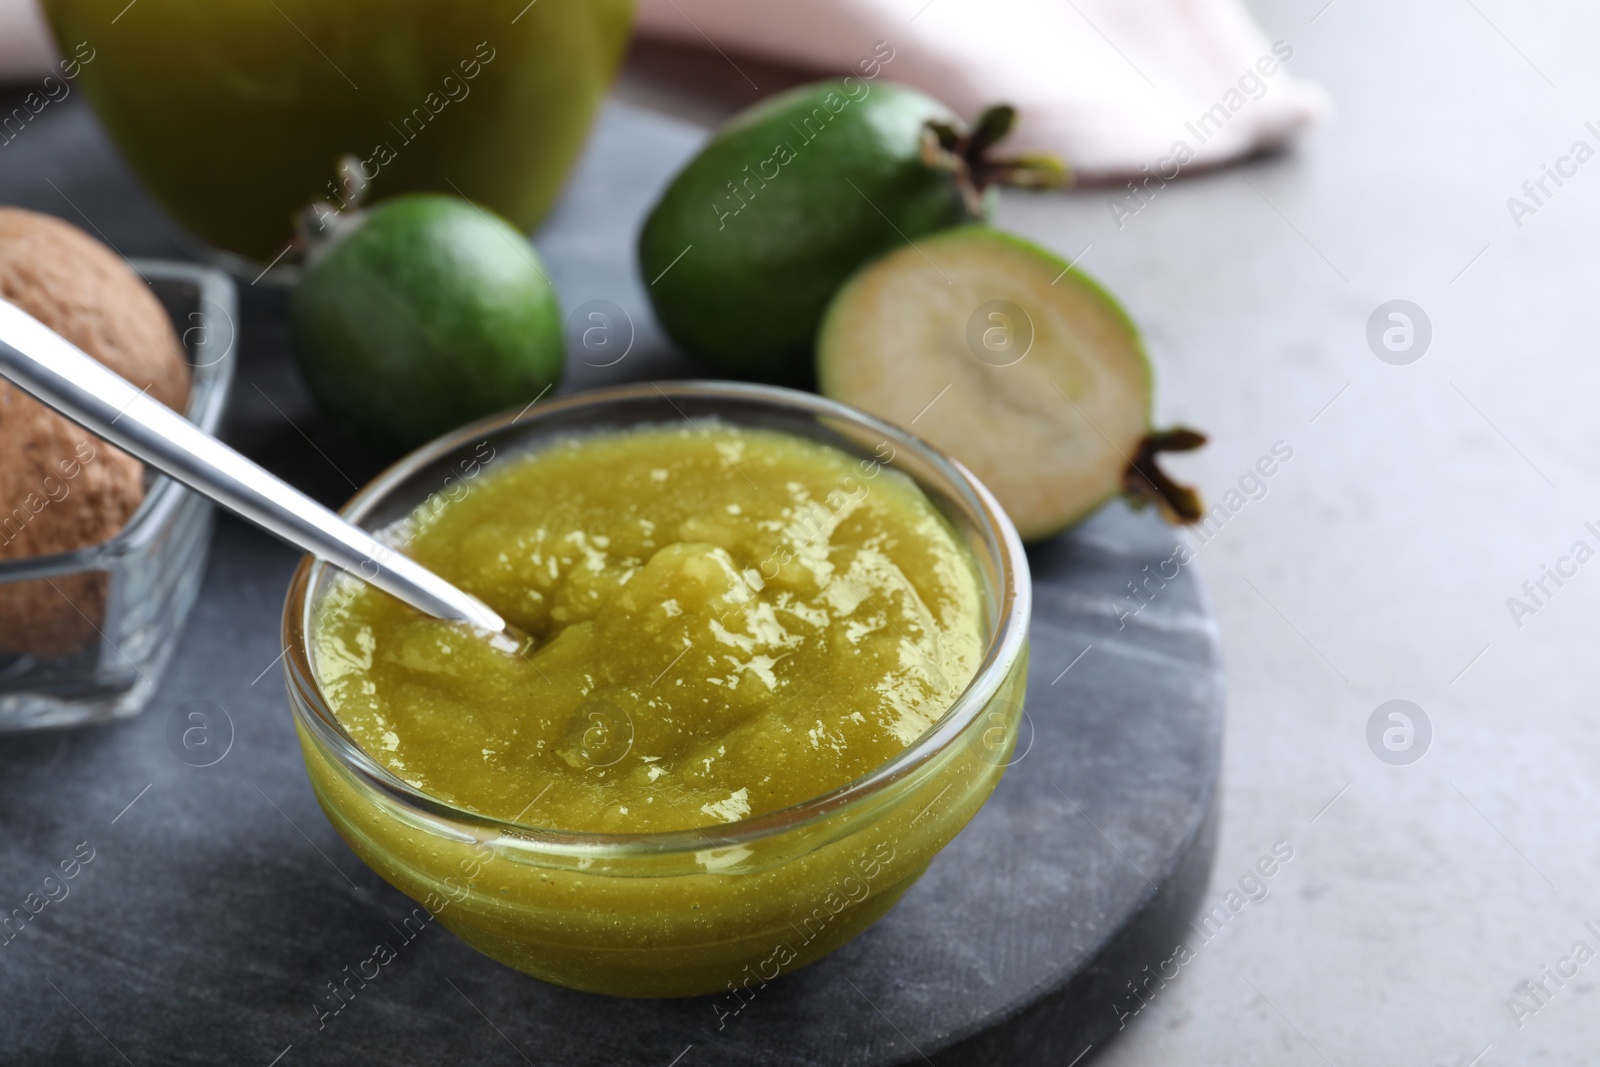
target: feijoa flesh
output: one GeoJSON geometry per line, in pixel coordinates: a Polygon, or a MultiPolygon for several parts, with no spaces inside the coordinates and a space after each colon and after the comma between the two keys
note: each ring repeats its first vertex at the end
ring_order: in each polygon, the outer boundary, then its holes
{"type": "Polygon", "coordinates": [[[827,311],[818,341],[817,376],[822,392],[911,429],[967,466],[993,492],[1025,540],[1040,540],[1076,523],[1117,493],[1157,506],[1170,521],[1193,522],[1202,514],[1196,492],[1175,483],[1154,463],[1158,452],[1197,448],[1205,437],[1183,428],[1151,432],[1152,372],[1139,331],[1124,310],[1099,284],[1051,252],[1011,234],[976,226],[945,231],[885,255],[848,280],[827,311]]]}

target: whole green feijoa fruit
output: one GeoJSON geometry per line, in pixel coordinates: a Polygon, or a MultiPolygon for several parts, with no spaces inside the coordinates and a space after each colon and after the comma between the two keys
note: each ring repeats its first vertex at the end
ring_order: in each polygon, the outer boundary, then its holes
{"type": "Polygon", "coordinates": [[[796,384],[810,378],[815,331],[831,296],[850,273],[879,254],[937,231],[985,218],[992,200],[982,192],[993,181],[1039,186],[1058,184],[1065,173],[1054,160],[989,160],[985,153],[1009,131],[1015,112],[1004,106],[985,111],[970,131],[938,100],[906,86],[850,78],[805,85],[752,107],[729,122],[671,183],[640,233],[640,266],[658,318],[673,340],[727,375],[796,384]]]}
{"type": "Polygon", "coordinates": [[[377,445],[397,451],[414,447],[464,423],[534,399],[558,384],[564,368],[563,326],[557,298],[528,240],[508,223],[466,200],[440,195],[408,195],[383,202],[359,214],[348,229],[311,253],[310,263],[292,298],[293,345],[313,395],[330,411],[377,445]]]}

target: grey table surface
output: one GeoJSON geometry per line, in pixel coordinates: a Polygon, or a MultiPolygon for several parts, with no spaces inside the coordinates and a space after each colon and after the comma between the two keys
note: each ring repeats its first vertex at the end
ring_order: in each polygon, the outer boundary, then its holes
{"type": "MultiPolygon", "coordinates": [[[[63,859],[84,861],[66,894],[0,941],[0,1064],[93,1063],[453,1064],[464,1059],[573,1065],[724,1064],[1062,1064],[1100,1047],[1141,1004],[1127,984],[1173,956],[1204,889],[1214,846],[1223,693],[1217,632],[1193,571],[1168,581],[1139,609],[1126,590],[1174,555],[1172,530],[1119,504],[1030,553],[1035,593],[1029,693],[1020,749],[990,803],[883,922],[826,960],[766,989],[733,1015],[728,1000],[631,1001],[573,993],[519,976],[439,932],[411,942],[395,926],[413,906],[349,854],[317,809],[299,758],[278,671],[280,599],[298,554],[230,518],[220,523],[200,600],[151,707],[136,721],[0,741],[0,891],[22,900],[63,859]],[[401,962],[351,989],[356,999],[340,1010],[329,989],[381,943],[397,945],[401,962]],[[206,765],[176,743],[197,707],[210,717],[206,765]]],[[[619,103],[607,108],[564,198],[535,239],[568,309],[602,298],[624,306],[638,332],[623,362],[591,367],[574,343],[563,389],[693,372],[656,331],[632,264],[633,235],[656,192],[705,132],[619,103]]],[[[245,286],[236,385],[225,437],[328,502],[343,500],[380,462],[315,411],[285,348],[282,292],[245,286]]],[[[70,102],[13,142],[0,170],[0,198],[73,218],[128,254],[177,253],[171,234],[116,161],[86,108],[70,102]]]]}
{"type": "Polygon", "coordinates": [[[1506,602],[1581,539],[1600,549],[1585,523],[1600,517],[1600,364],[1593,356],[1600,170],[1591,162],[1518,227],[1506,204],[1581,139],[1600,149],[1585,121],[1600,116],[1600,10],[1579,3],[1288,1],[1254,4],[1271,37],[1293,42],[1293,71],[1325,84],[1339,110],[1290,155],[1172,185],[1119,231],[1099,194],[1006,204],[1005,221],[1069,253],[1125,297],[1154,344],[1163,415],[1214,431],[1214,445],[1180,466],[1216,499],[1280,439],[1296,456],[1198,552],[1224,635],[1230,689],[1221,846],[1210,894],[1219,900],[1278,839],[1293,843],[1297,857],[1107,1053],[1106,1064],[1465,1066],[1595,1063],[1600,1035],[1594,961],[1561,986],[1542,977],[1582,941],[1599,952],[1600,888],[1600,722],[1594,708],[1600,577],[1584,567],[1518,627],[1506,602]],[[1392,767],[1369,749],[1366,725],[1379,704],[1398,697],[1421,705],[1433,723],[1433,744],[1418,763],[1392,767]],[[1399,367],[1377,360],[1365,340],[1370,314],[1392,298],[1416,302],[1432,321],[1433,343],[1420,361],[1399,367]],[[1549,993],[1519,998],[1534,1014],[1512,1010],[1523,981],[1543,982],[1549,993]]]}
{"type": "MultiPolygon", "coordinates": [[[[1218,498],[1280,439],[1295,457],[1198,552],[1225,641],[1230,683],[1221,840],[1209,897],[1220,901],[1278,840],[1292,843],[1296,855],[1212,944],[1147,1006],[1102,1056],[1105,1064],[1411,1064],[1450,1067],[1592,1062],[1600,1034],[1592,961],[1562,987],[1542,976],[1581,941],[1600,949],[1586,923],[1600,918],[1600,854],[1593,825],[1600,798],[1600,728],[1592,709],[1600,587],[1585,567],[1517,627],[1506,602],[1589,534],[1584,522],[1600,519],[1599,363],[1591,356],[1600,172],[1587,165],[1518,225],[1506,203],[1588,133],[1583,123],[1600,115],[1600,75],[1592,61],[1600,13],[1578,2],[1265,0],[1251,5],[1270,33],[1296,48],[1291,70],[1326,85],[1339,110],[1287,155],[1176,182],[1119,230],[1102,189],[1002,201],[1001,221],[1058,249],[1110,284],[1148,331],[1160,380],[1158,412],[1211,430],[1212,446],[1173,465],[1218,498]],[[1419,763],[1396,768],[1374,757],[1365,736],[1373,710],[1394,697],[1415,700],[1433,720],[1433,744],[1419,763]],[[1365,343],[1366,321],[1381,302],[1401,298],[1423,306],[1435,332],[1429,352],[1408,367],[1380,363],[1365,343]],[[1544,981],[1543,1005],[1515,1019],[1509,1003],[1524,981],[1544,981]]],[[[657,56],[623,83],[623,95],[693,117],[716,117],[742,102],[707,62],[657,56]]],[[[154,253],[171,237],[130,219],[114,236],[154,253]]],[[[75,199],[84,187],[67,158],[49,176],[75,199]]]]}

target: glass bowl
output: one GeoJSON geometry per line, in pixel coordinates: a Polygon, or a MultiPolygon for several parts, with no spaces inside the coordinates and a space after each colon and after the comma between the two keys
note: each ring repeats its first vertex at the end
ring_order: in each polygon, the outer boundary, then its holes
{"type": "MultiPolygon", "coordinates": [[[[0,562],[0,584],[10,603],[58,605],[66,624],[83,631],[75,649],[58,655],[7,650],[0,634],[0,732],[70,726],[137,714],[152,697],[198,592],[205,567],[214,515],[210,502],[164,476],[147,470],[145,498],[120,532],[105,542],[73,551],[0,562]]],[[[210,434],[218,432],[234,368],[236,296],[232,281],[218,270],[182,263],[134,260],[129,264],[147,281],[170,315],[191,365],[191,387],[186,416],[210,434]]]]}
{"type": "Polygon", "coordinates": [[[761,985],[839,947],[884,914],[987,799],[1010,757],[1022,708],[1031,589],[1027,561],[1016,532],[988,491],[960,465],[904,431],[837,402],[785,389],[730,382],[641,384],[585,393],[468,426],[410,454],[357,494],[342,513],[372,531],[400,522],[435,494],[449,495],[485,458],[524,454],[574,436],[706,420],[782,431],[827,443],[859,458],[864,479],[888,465],[915,480],[973,554],[984,593],[985,656],[973,680],[952,707],[915,742],[869,774],[795,806],[734,822],[688,830],[624,835],[568,832],[493,819],[443,803],[398,779],[355,745],[318,692],[309,640],[316,613],[335,576],[331,567],[307,558],[292,579],[283,617],[287,687],[311,783],[323,810],[350,847],[381,876],[419,903],[406,928],[437,920],[478,950],[520,971],[563,986],[616,995],[663,997],[724,992],[731,1014],[761,985]]]}

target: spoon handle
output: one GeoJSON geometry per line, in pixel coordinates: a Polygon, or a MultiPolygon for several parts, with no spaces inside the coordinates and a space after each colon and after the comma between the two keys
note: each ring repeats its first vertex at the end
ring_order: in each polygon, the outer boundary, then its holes
{"type": "Polygon", "coordinates": [[[432,617],[465,622],[497,633],[505,629],[504,620],[491,608],[308,497],[128,382],[13,304],[0,299],[0,374],[50,407],[159,470],[292,545],[333,564],[432,617]]]}

